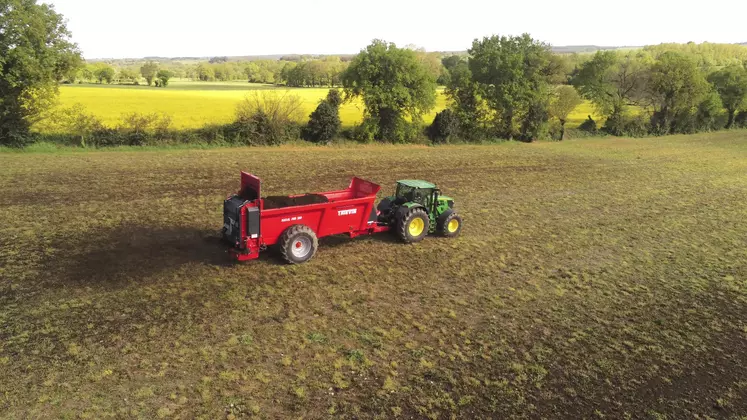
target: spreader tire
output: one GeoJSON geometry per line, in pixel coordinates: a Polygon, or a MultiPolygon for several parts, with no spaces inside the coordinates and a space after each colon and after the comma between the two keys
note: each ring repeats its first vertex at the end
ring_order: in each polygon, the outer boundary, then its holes
{"type": "Polygon", "coordinates": [[[318,247],[318,240],[316,235],[312,229],[304,225],[294,225],[285,230],[281,236],[278,243],[280,253],[284,260],[291,264],[297,264],[302,263],[312,258],[315,254],[318,247]]]}
{"type": "Polygon", "coordinates": [[[446,211],[439,217],[437,225],[437,229],[439,233],[443,236],[448,237],[454,237],[458,236],[461,230],[462,226],[462,219],[456,212],[452,211],[446,211]]]}
{"type": "Polygon", "coordinates": [[[421,207],[417,207],[409,210],[405,214],[398,222],[397,231],[400,238],[406,243],[412,243],[421,241],[428,234],[429,228],[429,218],[425,210],[421,207]]]}

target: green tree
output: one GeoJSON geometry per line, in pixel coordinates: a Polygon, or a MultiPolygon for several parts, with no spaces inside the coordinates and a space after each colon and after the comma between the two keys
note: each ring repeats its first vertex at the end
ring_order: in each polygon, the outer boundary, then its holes
{"type": "Polygon", "coordinates": [[[92,68],[88,65],[80,67],[81,68],[77,69],[76,78],[83,81],[90,82],[94,77],[92,68]]]}
{"type": "Polygon", "coordinates": [[[129,69],[126,68],[121,70],[119,74],[119,78],[120,82],[131,83],[136,83],[140,76],[136,71],[129,69]]]}
{"type": "Polygon", "coordinates": [[[685,44],[678,44],[672,43],[647,46],[643,50],[652,54],[657,58],[667,52],[675,52],[687,55],[695,61],[697,66],[701,68],[722,67],[737,64],[743,64],[747,63],[747,49],[744,45],[726,44],[718,44],[705,42],[700,44],[689,42],[685,44]]]}
{"type": "Polygon", "coordinates": [[[30,126],[39,118],[42,112],[50,108],[58,92],[58,81],[70,74],[74,73],[75,68],[81,61],[77,47],[70,39],[70,34],[66,27],[63,16],[55,12],[52,6],[45,4],[37,4],[35,0],[6,0],[0,3],[0,144],[21,144],[27,140],[30,126]]]}
{"type": "Polygon", "coordinates": [[[294,70],[298,64],[295,62],[291,61],[289,62],[285,62],[279,73],[278,78],[279,82],[288,85],[286,86],[291,86],[290,80],[293,76],[294,70]]]}
{"type": "Polygon", "coordinates": [[[151,86],[153,82],[156,77],[158,69],[158,65],[152,61],[147,61],[140,69],[141,74],[146,80],[148,86],[151,86]]]}
{"type": "Polygon", "coordinates": [[[93,73],[94,76],[97,80],[99,84],[106,82],[108,85],[112,82],[116,74],[115,69],[111,66],[105,63],[99,63],[96,67],[93,73]]]}
{"type": "Polygon", "coordinates": [[[592,59],[582,64],[572,79],[572,84],[576,87],[583,97],[591,101],[602,114],[608,117],[613,116],[622,116],[628,106],[639,106],[644,104],[646,96],[646,90],[649,79],[649,67],[650,61],[645,54],[629,53],[624,54],[613,51],[598,51],[592,59]]]}
{"type": "Polygon", "coordinates": [[[710,88],[703,72],[699,69],[695,60],[684,54],[677,52],[664,52],[652,67],[649,89],[649,97],[654,108],[653,125],[657,132],[664,134],[679,132],[690,132],[689,126],[693,124],[694,113],[699,103],[704,99],[710,88]]]}
{"type": "Polygon", "coordinates": [[[480,94],[478,86],[472,79],[472,73],[466,60],[460,60],[449,68],[449,81],[445,91],[446,95],[449,99],[456,118],[446,117],[450,124],[455,118],[460,124],[459,136],[468,140],[474,140],[488,136],[487,120],[490,113],[487,104],[480,94]]]}
{"type": "Polygon", "coordinates": [[[696,120],[696,129],[699,131],[713,131],[723,129],[728,124],[728,117],[726,112],[724,112],[724,106],[721,98],[715,90],[711,90],[705,97],[698,106],[695,118],[696,120]]]}
{"type": "Polygon", "coordinates": [[[422,49],[420,50],[416,50],[416,53],[423,64],[428,70],[432,75],[434,79],[438,80],[442,75],[444,71],[444,67],[441,61],[440,53],[434,52],[429,53],[422,49]]]}
{"type": "Polygon", "coordinates": [[[160,87],[164,87],[168,86],[169,81],[173,76],[173,72],[172,72],[168,70],[159,70],[157,73],[157,78],[160,82],[160,87]]]}
{"type": "Polygon", "coordinates": [[[251,62],[244,68],[244,72],[247,76],[248,82],[253,83],[257,83],[261,82],[261,68],[255,63],[251,62]]]}
{"type": "Polygon", "coordinates": [[[463,56],[455,55],[450,55],[452,56],[445,57],[441,60],[442,66],[442,71],[438,78],[437,83],[440,85],[449,86],[451,78],[451,73],[456,66],[461,63],[466,62],[463,56]]]}
{"type": "Polygon", "coordinates": [[[533,39],[527,33],[520,36],[493,36],[474,41],[470,53],[469,67],[472,73],[472,80],[478,85],[480,94],[484,97],[495,115],[495,128],[498,136],[508,139],[517,138],[527,141],[535,139],[538,135],[542,125],[547,119],[546,107],[549,97],[549,82],[552,77],[551,54],[549,46],[533,39]]]}
{"type": "Polygon", "coordinates": [[[195,70],[195,74],[198,80],[203,81],[215,81],[215,73],[212,67],[208,64],[204,63],[199,63],[195,70]]]}
{"type": "Polygon", "coordinates": [[[459,137],[461,125],[458,115],[451,109],[448,108],[436,114],[432,123],[426,130],[428,137],[435,143],[443,143],[448,141],[452,138],[459,137]]]}
{"type": "Polygon", "coordinates": [[[553,84],[568,84],[573,72],[573,64],[570,58],[567,55],[555,54],[550,55],[550,61],[548,65],[548,72],[550,76],[550,82],[553,84]]]}
{"type": "Polygon", "coordinates": [[[70,83],[74,83],[77,77],[80,68],[84,67],[84,61],[79,54],[66,54],[61,57],[60,61],[57,65],[60,69],[56,75],[56,81],[59,83],[65,81],[70,83]]]}
{"type": "Polygon", "coordinates": [[[339,115],[339,107],[342,102],[342,97],[340,93],[337,89],[331,89],[326,98],[322,100],[314,111],[310,114],[309,121],[303,132],[304,138],[314,142],[325,142],[334,138],[337,134],[341,125],[341,121],[339,115]]]}
{"type": "Polygon", "coordinates": [[[557,87],[550,100],[550,105],[549,107],[550,115],[558,119],[561,127],[559,140],[564,140],[565,125],[568,115],[582,103],[581,97],[573,86],[562,85],[557,87]]]}
{"type": "Polygon", "coordinates": [[[451,55],[447,57],[445,57],[441,60],[443,65],[446,69],[450,71],[455,68],[458,64],[465,61],[464,57],[463,57],[459,55],[451,55]]]}
{"type": "Polygon", "coordinates": [[[414,51],[397,47],[392,43],[387,43],[381,40],[375,40],[354,58],[342,77],[343,84],[347,98],[362,97],[366,110],[367,124],[372,127],[373,137],[378,140],[407,141],[412,132],[407,122],[408,117],[413,123],[420,123],[423,114],[435,107],[436,91],[435,77],[423,64],[414,51]]]}
{"type": "Polygon", "coordinates": [[[727,111],[728,120],[726,126],[727,129],[732,128],[736,114],[742,107],[747,106],[747,68],[739,64],[729,66],[711,74],[708,78],[708,80],[720,97],[724,107],[727,111]]]}

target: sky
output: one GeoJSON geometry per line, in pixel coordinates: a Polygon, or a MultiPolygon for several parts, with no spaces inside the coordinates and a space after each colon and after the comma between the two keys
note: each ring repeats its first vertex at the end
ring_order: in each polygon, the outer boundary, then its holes
{"type": "Polygon", "coordinates": [[[85,58],[137,58],[151,56],[178,57],[198,57],[285,54],[355,54],[373,39],[383,39],[401,46],[412,44],[430,51],[458,51],[467,49],[475,38],[493,35],[518,35],[527,31],[535,38],[556,46],[576,45],[635,46],[673,42],[747,42],[747,26],[743,23],[747,12],[747,0],[714,0],[697,3],[693,0],[620,0],[616,1],[490,0],[428,0],[286,0],[282,1],[226,0],[205,1],[183,0],[129,0],[125,2],[106,0],[43,0],[65,16],[68,25],[85,58]]]}

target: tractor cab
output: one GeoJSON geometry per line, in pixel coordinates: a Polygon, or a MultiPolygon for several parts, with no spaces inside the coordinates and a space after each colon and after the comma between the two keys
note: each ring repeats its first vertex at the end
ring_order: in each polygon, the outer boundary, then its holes
{"type": "Polygon", "coordinates": [[[461,219],[453,209],[454,201],[449,197],[441,195],[441,191],[432,183],[421,180],[399,180],[396,185],[395,195],[384,198],[377,207],[379,214],[378,221],[393,227],[405,242],[416,242],[422,239],[429,233],[439,232],[445,236],[456,236],[461,229],[461,219]]]}
{"type": "Polygon", "coordinates": [[[408,202],[412,202],[420,204],[427,208],[431,206],[435,194],[437,190],[436,186],[434,184],[420,180],[401,180],[397,182],[397,186],[395,194],[395,201],[399,201],[401,205],[408,202]]]}

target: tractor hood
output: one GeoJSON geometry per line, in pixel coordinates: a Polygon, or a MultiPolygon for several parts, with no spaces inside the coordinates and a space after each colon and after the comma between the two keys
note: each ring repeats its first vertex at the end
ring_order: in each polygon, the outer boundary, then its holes
{"type": "Polygon", "coordinates": [[[442,195],[441,194],[438,198],[438,201],[441,202],[445,202],[448,206],[449,208],[453,208],[454,206],[454,199],[448,196],[442,195]]]}

